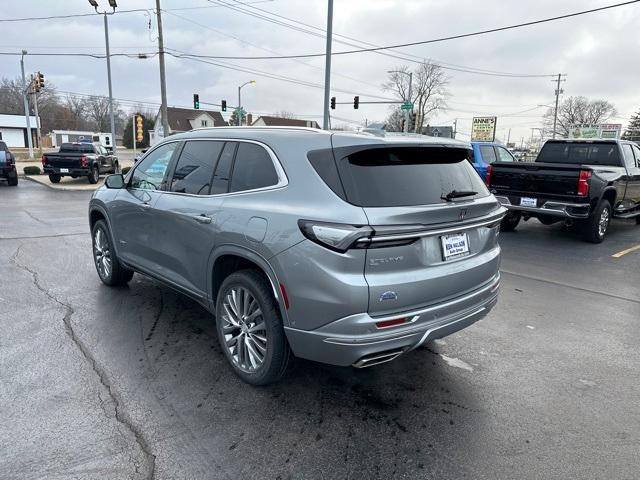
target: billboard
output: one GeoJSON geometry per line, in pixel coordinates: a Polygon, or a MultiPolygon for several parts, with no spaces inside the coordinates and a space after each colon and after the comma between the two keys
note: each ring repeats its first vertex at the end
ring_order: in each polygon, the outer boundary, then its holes
{"type": "Polygon", "coordinates": [[[615,139],[620,138],[622,128],[622,124],[595,124],[591,125],[585,124],[580,125],[575,125],[569,128],[569,138],[590,138],[615,139]]]}
{"type": "Polygon", "coordinates": [[[491,142],[495,140],[497,117],[494,116],[490,117],[473,117],[471,135],[471,141],[484,141],[491,142]]]}

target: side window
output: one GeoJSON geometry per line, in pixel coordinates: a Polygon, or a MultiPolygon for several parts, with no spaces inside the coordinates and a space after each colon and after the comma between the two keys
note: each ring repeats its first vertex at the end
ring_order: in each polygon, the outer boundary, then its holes
{"type": "Polygon", "coordinates": [[[480,146],[480,153],[481,151],[482,160],[486,163],[490,164],[496,161],[497,160],[495,152],[493,146],[487,145],[483,145],[485,146],[480,146]]]}
{"type": "Polygon", "coordinates": [[[638,147],[634,145],[633,148],[634,153],[635,155],[636,165],[639,169],[640,167],[640,147],[638,147]]]}
{"type": "Polygon", "coordinates": [[[181,153],[176,165],[170,185],[170,191],[175,192],[204,195],[208,195],[211,181],[215,164],[222,149],[223,142],[209,141],[187,141],[181,153]]]}
{"type": "Polygon", "coordinates": [[[630,144],[622,144],[623,151],[624,155],[624,162],[627,168],[628,169],[635,168],[636,163],[634,157],[632,147],[630,144]]]}
{"type": "Polygon", "coordinates": [[[267,187],[277,184],[278,178],[274,165],[270,156],[264,148],[256,144],[244,143],[240,143],[237,152],[232,175],[230,192],[234,192],[250,190],[267,187]]]}
{"type": "Polygon", "coordinates": [[[159,190],[168,166],[174,152],[178,145],[177,141],[160,146],[144,158],[136,167],[131,177],[130,188],[134,188],[148,190],[159,190]]]}
{"type": "Polygon", "coordinates": [[[210,194],[220,194],[228,192],[231,168],[237,145],[235,142],[227,142],[224,147],[217,164],[212,182],[210,194]]]}
{"type": "Polygon", "coordinates": [[[512,162],[514,161],[514,159],[510,152],[506,149],[502,147],[496,147],[496,148],[498,155],[499,161],[512,162]]]}

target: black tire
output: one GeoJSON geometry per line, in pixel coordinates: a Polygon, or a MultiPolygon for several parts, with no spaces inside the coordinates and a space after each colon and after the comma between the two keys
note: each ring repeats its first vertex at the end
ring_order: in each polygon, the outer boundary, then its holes
{"type": "Polygon", "coordinates": [[[636,217],[636,224],[640,225],[640,215],[639,215],[637,216],[636,217]]]}
{"type": "MultiPolygon", "coordinates": [[[[94,262],[99,277],[104,284],[110,286],[122,286],[127,284],[133,277],[133,271],[122,266],[119,261],[115,252],[108,226],[104,220],[97,220],[92,229],[92,247],[94,262]],[[107,248],[107,254],[110,259],[110,268],[106,272],[101,266],[102,259],[105,255],[105,245],[107,248]],[[101,238],[97,238],[98,232],[100,232],[101,238]],[[97,251],[103,251],[100,256],[97,251]],[[102,246],[97,244],[102,243],[102,246]]],[[[104,263],[102,263],[102,267],[104,267],[104,263]]]]}
{"type": "Polygon", "coordinates": [[[8,186],[17,186],[18,184],[18,177],[16,173],[14,171],[14,176],[10,176],[7,178],[8,186]]]}
{"type": "Polygon", "coordinates": [[[505,216],[501,222],[500,227],[501,232],[512,232],[515,230],[521,219],[521,213],[514,211],[509,211],[505,216]]]}
{"type": "Polygon", "coordinates": [[[73,179],[77,179],[78,177],[78,175],[77,175],[73,174],[75,175],[71,175],[72,180],[73,179]]]}
{"type": "Polygon", "coordinates": [[[99,180],[99,171],[98,167],[94,165],[91,169],[91,171],[88,176],[88,180],[90,184],[96,184],[99,180]]]}
{"type": "Polygon", "coordinates": [[[113,168],[113,173],[116,174],[121,172],[120,167],[118,162],[115,162],[113,168]]]}
{"type": "Polygon", "coordinates": [[[582,233],[585,240],[592,243],[601,243],[604,239],[610,223],[612,212],[611,206],[608,200],[603,199],[594,210],[591,215],[584,223],[582,227],[582,233]]]}
{"type": "Polygon", "coordinates": [[[216,328],[221,347],[234,372],[244,381],[253,385],[266,385],[278,381],[286,372],[292,355],[285,335],[279,309],[269,284],[262,274],[255,270],[243,270],[231,274],[223,282],[217,295],[216,308],[216,328]],[[231,309],[227,298],[233,290],[237,291],[243,289],[251,294],[262,314],[252,320],[242,317],[243,327],[233,325],[229,322],[225,307],[231,309]],[[265,350],[262,362],[256,367],[252,367],[248,357],[243,359],[247,365],[242,365],[241,355],[237,353],[241,339],[246,344],[255,346],[251,347],[255,352],[256,340],[246,340],[251,337],[250,330],[261,323],[264,323],[263,329],[258,330],[266,340],[263,345],[265,350]],[[231,342],[235,333],[237,341],[229,346],[224,336],[229,334],[231,342]]]}
{"type": "Polygon", "coordinates": [[[60,182],[61,178],[61,175],[57,174],[49,174],[49,178],[51,182],[52,183],[56,184],[60,182]]]}

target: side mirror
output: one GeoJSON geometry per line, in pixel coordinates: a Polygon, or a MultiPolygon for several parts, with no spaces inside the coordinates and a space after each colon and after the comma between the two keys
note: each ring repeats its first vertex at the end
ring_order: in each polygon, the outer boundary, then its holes
{"type": "Polygon", "coordinates": [[[110,189],[119,189],[123,188],[125,184],[123,174],[113,174],[106,177],[105,182],[105,186],[110,189]]]}

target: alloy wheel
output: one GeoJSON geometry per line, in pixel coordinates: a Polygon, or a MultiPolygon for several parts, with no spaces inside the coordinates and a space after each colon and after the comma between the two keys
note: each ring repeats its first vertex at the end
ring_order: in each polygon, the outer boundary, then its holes
{"type": "Polygon", "coordinates": [[[607,230],[609,221],[610,220],[610,216],[608,208],[604,208],[601,213],[600,218],[598,224],[598,232],[601,238],[604,236],[607,230]]]}
{"type": "Polygon", "coordinates": [[[105,234],[101,228],[97,228],[94,237],[94,256],[96,265],[99,273],[102,278],[109,278],[112,270],[112,259],[108,241],[107,240],[105,234]]]}
{"type": "Polygon", "coordinates": [[[249,373],[253,373],[263,365],[267,351],[267,336],[266,325],[258,302],[248,289],[237,286],[230,289],[225,296],[223,301],[222,328],[226,347],[233,364],[242,371],[249,373]]]}

